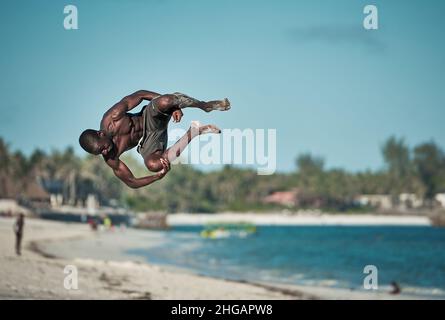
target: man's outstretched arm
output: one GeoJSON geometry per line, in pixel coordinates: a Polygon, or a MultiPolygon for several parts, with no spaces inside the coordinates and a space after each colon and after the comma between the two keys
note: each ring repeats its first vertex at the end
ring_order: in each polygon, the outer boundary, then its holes
{"type": "Polygon", "coordinates": [[[106,163],[113,169],[114,174],[128,186],[135,189],[143,187],[149,185],[154,182],[163,178],[170,169],[168,162],[161,158],[161,164],[162,162],[163,169],[157,173],[153,175],[140,178],[136,178],[125,164],[125,163],[118,159],[105,159],[106,163]]]}

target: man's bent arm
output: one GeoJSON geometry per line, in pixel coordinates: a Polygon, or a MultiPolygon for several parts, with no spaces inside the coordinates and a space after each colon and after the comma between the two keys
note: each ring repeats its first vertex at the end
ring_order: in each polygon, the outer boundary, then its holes
{"type": "Polygon", "coordinates": [[[130,170],[121,160],[117,159],[105,159],[106,163],[113,169],[114,174],[128,186],[135,189],[146,186],[162,178],[164,174],[158,173],[154,175],[138,178],[134,177],[134,176],[130,170]]]}
{"type": "Polygon", "coordinates": [[[118,120],[127,112],[138,106],[143,100],[148,100],[150,101],[159,96],[161,94],[145,90],[139,90],[125,97],[108,110],[103,117],[105,118],[110,115],[113,120],[118,120]]]}
{"type": "Polygon", "coordinates": [[[153,92],[145,90],[139,90],[134,93],[123,98],[120,102],[127,106],[127,110],[125,111],[129,111],[139,105],[143,100],[147,100],[150,101],[155,98],[161,95],[158,93],[153,92]]]}

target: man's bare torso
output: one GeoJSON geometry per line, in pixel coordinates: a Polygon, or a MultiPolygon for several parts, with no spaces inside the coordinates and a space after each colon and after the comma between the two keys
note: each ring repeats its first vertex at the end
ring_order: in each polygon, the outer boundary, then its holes
{"type": "Polygon", "coordinates": [[[109,157],[116,159],[124,152],[133,148],[136,147],[143,134],[143,126],[142,111],[134,114],[130,113],[126,113],[117,119],[113,119],[112,114],[106,113],[103,118],[100,126],[102,131],[106,133],[112,140],[114,145],[109,157]]]}

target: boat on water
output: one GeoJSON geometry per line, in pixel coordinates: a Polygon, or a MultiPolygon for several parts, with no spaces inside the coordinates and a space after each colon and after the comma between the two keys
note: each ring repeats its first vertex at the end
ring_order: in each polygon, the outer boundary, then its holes
{"type": "Polygon", "coordinates": [[[233,237],[238,237],[243,238],[256,233],[257,230],[255,225],[248,223],[213,223],[206,225],[204,229],[200,233],[201,237],[211,239],[217,239],[233,237]]]}

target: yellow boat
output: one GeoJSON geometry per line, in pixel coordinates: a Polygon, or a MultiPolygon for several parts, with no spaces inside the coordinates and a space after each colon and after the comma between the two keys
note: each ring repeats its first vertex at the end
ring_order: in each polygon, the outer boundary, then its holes
{"type": "Polygon", "coordinates": [[[207,225],[200,233],[201,237],[206,238],[212,239],[216,239],[232,237],[246,237],[252,234],[256,233],[256,226],[252,224],[246,223],[229,223],[231,224],[223,223],[213,223],[207,225]]]}

